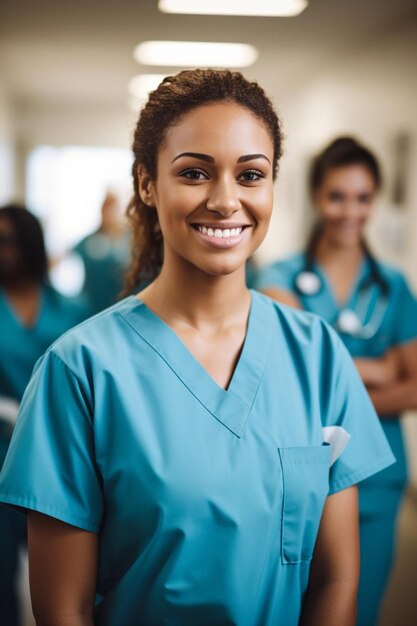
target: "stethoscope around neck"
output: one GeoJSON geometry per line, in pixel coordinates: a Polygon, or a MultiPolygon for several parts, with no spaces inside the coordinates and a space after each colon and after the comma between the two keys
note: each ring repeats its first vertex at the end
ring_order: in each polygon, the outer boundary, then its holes
{"type": "MultiPolygon", "coordinates": [[[[336,331],[356,338],[367,339],[373,338],[380,328],[388,305],[388,287],[386,281],[382,278],[374,260],[372,260],[374,267],[371,275],[363,279],[358,286],[358,296],[354,308],[344,307],[339,313],[333,325],[336,331]],[[372,288],[377,283],[380,291],[371,315],[365,323],[373,297],[372,288]]],[[[312,262],[306,259],[304,267],[295,277],[294,282],[296,291],[303,296],[311,297],[319,294],[323,287],[323,281],[314,268],[312,262]]]]}

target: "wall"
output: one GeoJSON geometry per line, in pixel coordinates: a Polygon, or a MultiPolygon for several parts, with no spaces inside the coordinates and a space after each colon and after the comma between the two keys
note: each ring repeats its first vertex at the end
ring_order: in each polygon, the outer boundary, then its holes
{"type": "Polygon", "coordinates": [[[14,140],[14,134],[11,107],[10,103],[0,77],[0,205],[11,200],[15,195],[15,163],[14,140]]]}

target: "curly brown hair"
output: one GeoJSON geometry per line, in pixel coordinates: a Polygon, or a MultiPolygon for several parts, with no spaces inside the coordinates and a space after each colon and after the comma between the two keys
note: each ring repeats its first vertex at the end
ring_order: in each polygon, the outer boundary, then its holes
{"type": "Polygon", "coordinates": [[[227,70],[197,69],[182,71],[174,76],[166,77],[155,91],[151,92],[148,100],[140,114],[134,134],[133,148],[134,158],[132,169],[134,193],[127,210],[132,230],[132,264],[126,276],[125,287],[125,294],[131,294],[141,282],[152,280],[161,268],[163,259],[163,241],[156,210],[148,206],[141,200],[139,192],[138,166],[142,165],[153,180],[157,178],[157,162],[158,152],[169,129],[178,122],[188,112],[200,106],[216,102],[230,102],[238,104],[247,109],[264,122],[274,146],[273,175],[275,180],[282,151],[282,135],[280,122],[271,102],[261,87],[255,82],[250,82],[240,73],[227,70]]]}

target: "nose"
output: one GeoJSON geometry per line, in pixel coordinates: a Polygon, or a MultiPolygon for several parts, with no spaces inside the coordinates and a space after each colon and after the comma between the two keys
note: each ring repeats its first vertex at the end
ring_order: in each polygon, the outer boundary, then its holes
{"type": "Polygon", "coordinates": [[[224,217],[228,217],[241,208],[241,204],[237,193],[236,184],[234,178],[232,180],[224,178],[214,182],[210,189],[209,196],[206,203],[207,210],[218,213],[224,217]]]}
{"type": "Polygon", "coordinates": [[[362,215],[363,209],[359,202],[358,204],[355,200],[345,201],[343,208],[342,215],[344,219],[359,219],[362,215]]]}

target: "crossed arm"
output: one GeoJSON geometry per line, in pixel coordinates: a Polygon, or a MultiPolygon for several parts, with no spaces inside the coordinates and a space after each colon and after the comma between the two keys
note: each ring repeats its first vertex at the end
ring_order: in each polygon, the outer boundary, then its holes
{"type": "Polygon", "coordinates": [[[382,419],[387,415],[398,413],[408,410],[417,409],[417,339],[398,346],[392,349],[381,359],[356,359],[355,362],[372,400],[376,410],[382,419]]]}

